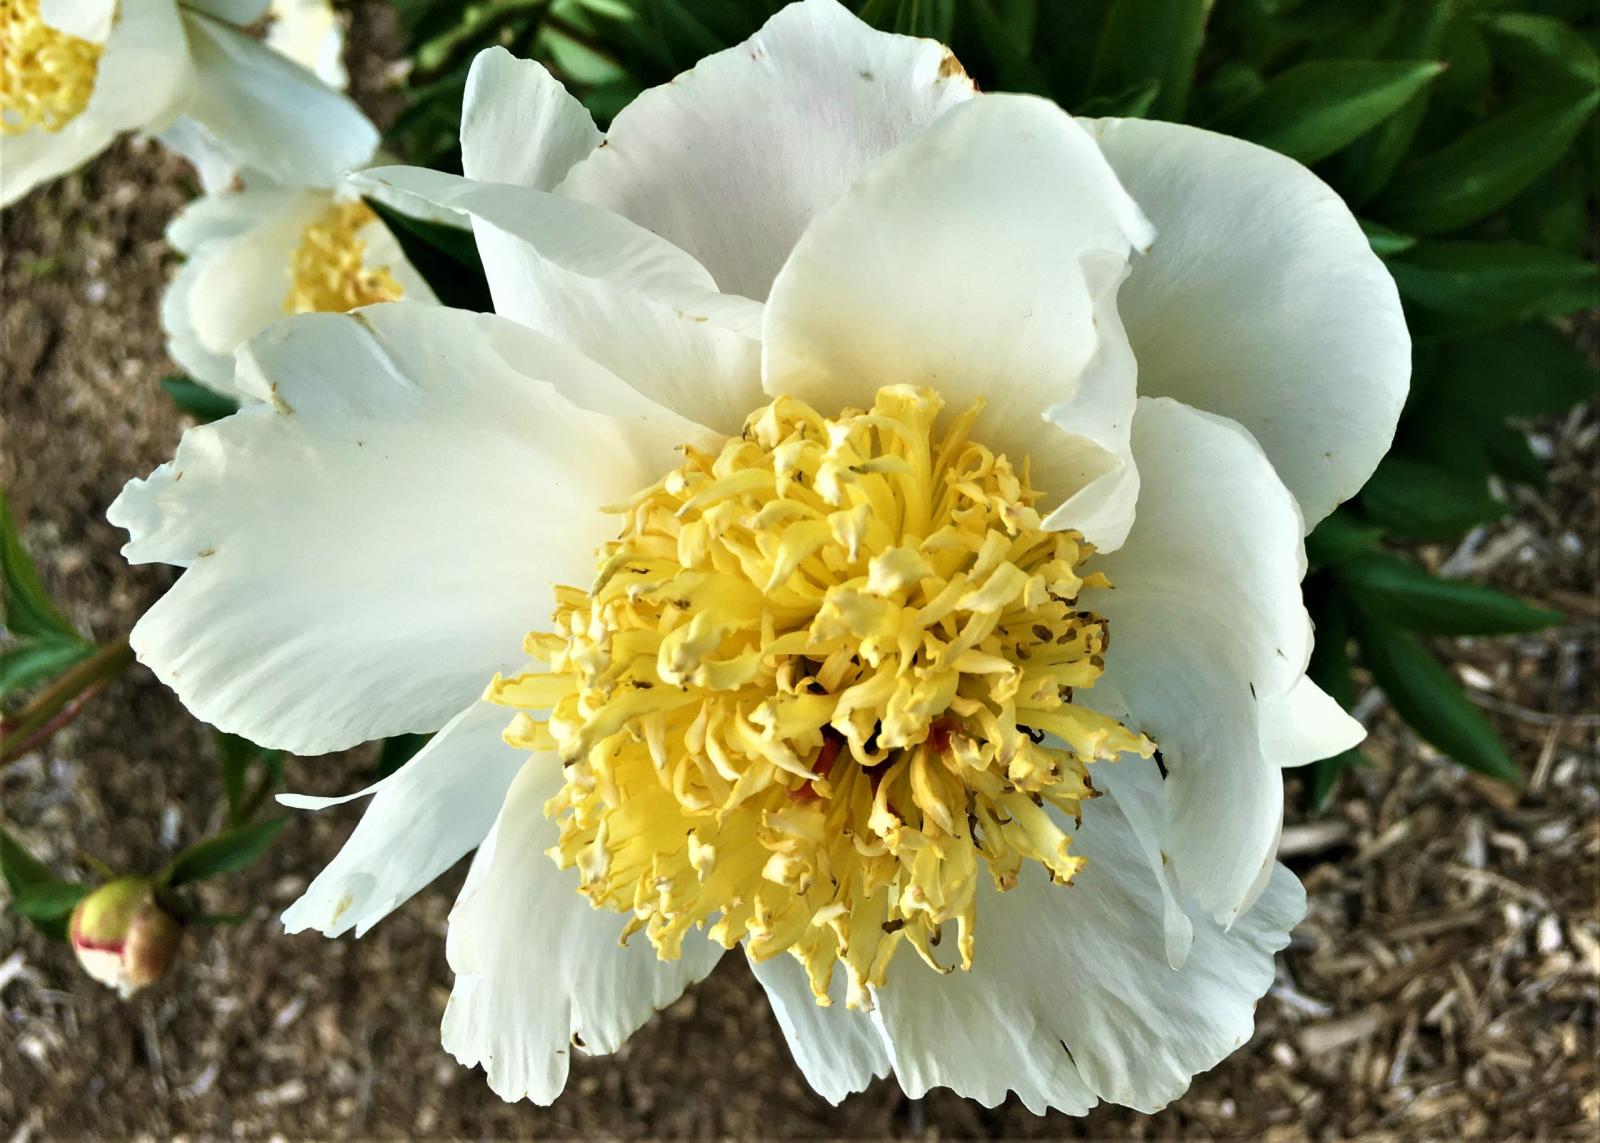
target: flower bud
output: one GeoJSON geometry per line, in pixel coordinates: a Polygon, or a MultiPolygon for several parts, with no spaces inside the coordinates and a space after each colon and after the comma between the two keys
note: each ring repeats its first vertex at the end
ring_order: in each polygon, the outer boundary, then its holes
{"type": "Polygon", "coordinates": [[[80,964],[92,978],[117,990],[124,999],[163,976],[175,958],[183,933],[182,925],[163,907],[151,881],[130,877],[110,881],[85,897],[73,911],[68,935],[80,964]]]}

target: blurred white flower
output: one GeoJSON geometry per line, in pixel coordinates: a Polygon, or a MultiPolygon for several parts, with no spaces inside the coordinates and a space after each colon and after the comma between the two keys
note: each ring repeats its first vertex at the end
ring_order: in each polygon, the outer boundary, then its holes
{"type": "Polygon", "coordinates": [[[406,257],[391,231],[366,204],[349,192],[264,186],[206,196],[188,205],[167,228],[168,241],[188,259],[167,288],[160,311],[171,357],[193,377],[219,392],[239,396],[233,385],[234,351],[250,337],[291,313],[342,312],[382,301],[436,302],[434,294],[406,257]]]}
{"type": "Polygon", "coordinates": [[[498,315],[404,305],[287,319],[240,350],[238,384],[268,402],[187,434],[173,462],[123,491],[110,516],[131,533],[127,557],[188,568],[132,634],[136,651],[200,718],[263,743],[314,754],[405,731],[440,731],[408,765],[369,791],[373,802],[343,851],[284,917],[290,930],[364,931],[477,845],[446,944],[457,982],[444,1022],[445,1046],[507,1098],[555,1099],[574,1050],[608,1053],[732,947],[743,946],[809,1082],[832,1101],[892,1072],[912,1097],[942,1085],[992,1105],[1014,1091],[1028,1107],[1081,1113],[1102,1099],[1154,1111],[1243,1042],[1304,896],[1274,859],[1283,799],[1279,769],[1348,748],[1362,730],[1304,676],[1312,636],[1299,591],[1305,530],[1361,485],[1387,447],[1408,385],[1409,343],[1393,284],[1339,198],[1301,165],[1246,143],[1163,122],[1077,121],[1039,98],[979,94],[939,44],[875,32],[830,0],[783,9],[754,39],[637,98],[603,140],[586,113],[544,70],[494,49],[478,58],[467,86],[462,177],[395,167],[359,179],[471,218],[498,315]]]}
{"type": "Polygon", "coordinates": [[[208,187],[222,186],[238,171],[250,169],[283,184],[332,186],[341,174],[368,159],[379,140],[375,128],[347,98],[243,30],[264,16],[268,0],[8,0],[0,14],[0,40],[6,64],[0,70],[0,206],[90,160],[125,131],[161,133],[164,141],[195,161],[208,187]]]}
{"type": "Polygon", "coordinates": [[[329,0],[271,0],[266,41],[269,46],[315,73],[325,83],[342,91],[348,84],[348,74],[343,61],[344,34],[342,25],[329,0]]]}

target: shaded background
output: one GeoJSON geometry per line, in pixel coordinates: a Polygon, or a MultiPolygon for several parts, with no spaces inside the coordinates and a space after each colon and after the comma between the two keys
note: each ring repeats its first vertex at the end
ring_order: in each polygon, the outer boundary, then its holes
{"type": "MultiPolygon", "coordinates": [[[[297,815],[269,856],[246,874],[203,886],[208,911],[246,913],[244,923],[200,935],[172,977],[126,1004],[82,976],[65,947],[47,944],[10,913],[0,919],[0,1139],[193,1134],[209,1137],[586,1136],[1207,1137],[1594,1138],[1600,1123],[1595,1027],[1600,984],[1600,794],[1596,547],[1600,529],[1600,412],[1593,403],[1532,427],[1551,468],[1547,490],[1515,489],[1516,512],[1457,547],[1421,548],[1421,557],[1567,613],[1567,623],[1535,635],[1437,644],[1530,779],[1523,793],[1465,772],[1430,752],[1383,710],[1372,710],[1371,769],[1350,773],[1334,807],[1310,821],[1293,811],[1284,854],[1306,883],[1312,907],[1259,1010],[1256,1038],[1157,1117],[1104,1108],[1081,1120],[1033,1117],[1013,1102],[991,1110],[942,1092],[912,1103],[888,1080],[832,1109],[807,1089],[748,970],[733,956],[611,1058],[577,1060],[566,1096],[553,1109],[505,1105],[438,1047],[438,1024],[451,983],[443,952],[444,920],[465,863],[359,940],[284,935],[275,918],[346,838],[360,806],[297,815]]],[[[169,568],[127,568],[103,511],[124,482],[168,459],[185,422],[155,382],[171,372],[157,318],[160,292],[176,263],[161,230],[196,189],[187,168],[155,147],[126,141],[90,167],[5,211],[0,249],[0,477],[49,592],[79,629],[101,641],[121,635],[172,580],[169,568]]],[[[136,667],[45,747],[0,770],[4,816],[22,840],[57,870],[89,875],[85,853],[121,869],[153,870],[223,820],[214,740],[145,669],[136,667]]],[[[358,787],[377,761],[367,749],[289,763],[293,788],[328,794],[358,787]]],[[[367,4],[358,8],[352,68],[358,93],[379,87],[384,27],[367,4]]]]}

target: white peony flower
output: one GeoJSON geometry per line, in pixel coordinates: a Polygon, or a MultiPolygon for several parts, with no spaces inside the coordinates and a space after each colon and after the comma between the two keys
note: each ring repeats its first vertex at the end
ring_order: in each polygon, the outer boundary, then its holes
{"type": "MultiPolygon", "coordinates": [[[[834,1102],[891,1071],[912,1097],[934,1088],[1081,1114],[1101,1099],[1155,1111],[1244,1041],[1304,894],[1274,858],[1281,808],[1280,768],[1348,748],[1362,731],[1304,676],[1312,635],[1299,593],[1305,529],[1360,486],[1388,445],[1406,391],[1410,347],[1393,285],[1339,198],[1299,164],[1243,142],[1164,122],[1078,121],[1036,97],[979,94],[939,44],[875,32],[830,0],[789,6],[752,39],[635,100],[604,137],[543,69],[491,50],[472,69],[463,121],[464,178],[396,167],[363,177],[472,217],[498,315],[394,305],[283,321],[240,350],[239,384],[270,402],[187,434],[173,462],[123,492],[110,516],[131,533],[128,558],[188,568],[133,632],[134,648],[201,718],[264,743],[312,754],[403,731],[440,730],[408,765],[379,784],[350,842],[284,917],[288,928],[362,933],[473,847],[479,847],[447,935],[455,982],[444,1044],[507,1098],[555,1099],[573,1049],[606,1054],[734,946],[743,946],[809,1082],[834,1102]]],[[[349,799],[287,798],[312,809],[349,799]]]]}
{"type": "Polygon", "coordinates": [[[314,188],[278,188],[269,185],[202,197],[185,207],[167,228],[168,241],[188,258],[164,293],[161,315],[171,357],[198,381],[233,397],[234,351],[249,338],[290,313],[342,312],[383,301],[437,302],[433,292],[408,261],[391,231],[364,202],[350,193],[314,188]]]}
{"type": "Polygon", "coordinates": [[[84,164],[126,131],[162,132],[164,141],[195,161],[208,187],[222,186],[239,170],[252,170],[287,185],[331,185],[341,174],[373,154],[378,132],[350,100],[242,30],[265,15],[268,0],[9,0],[0,11],[0,42],[6,61],[0,72],[0,205],[9,204],[34,187],[84,164]]]}

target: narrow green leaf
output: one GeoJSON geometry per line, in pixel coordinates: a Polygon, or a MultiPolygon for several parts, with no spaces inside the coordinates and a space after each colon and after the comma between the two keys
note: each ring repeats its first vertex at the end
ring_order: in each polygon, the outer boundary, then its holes
{"type": "Polygon", "coordinates": [[[1600,92],[1577,92],[1536,99],[1495,117],[1448,145],[1403,167],[1374,210],[1377,217],[1403,231],[1427,236],[1457,229],[1479,220],[1510,201],[1565,155],[1600,103],[1600,92]]]}
{"type": "Polygon", "coordinates": [[[1417,239],[1376,223],[1361,219],[1360,224],[1367,237],[1372,250],[1381,258],[1387,259],[1404,252],[1416,246],[1417,239]]]}
{"type": "Polygon", "coordinates": [[[1360,523],[1346,512],[1337,510],[1320,522],[1306,538],[1306,549],[1309,562],[1316,567],[1336,564],[1371,550],[1382,534],[1381,529],[1360,523]]]}
{"type": "Polygon", "coordinates": [[[1393,452],[1380,465],[1359,496],[1364,512],[1375,522],[1396,533],[1420,539],[1448,539],[1480,523],[1500,518],[1509,508],[1493,497],[1484,481],[1474,481],[1393,452]]]}
{"type": "Polygon", "coordinates": [[[75,639],[49,638],[20,641],[0,653],[0,699],[31,688],[55,677],[92,655],[95,649],[91,644],[75,639]]]}
{"type": "Polygon", "coordinates": [[[1520,430],[1502,422],[1491,421],[1484,426],[1482,437],[1486,458],[1493,472],[1507,479],[1536,488],[1545,488],[1549,483],[1544,461],[1535,454],[1526,435],[1520,430]]]}
{"type": "Polygon", "coordinates": [[[1369,764],[1365,756],[1357,749],[1351,749],[1334,756],[1317,761],[1309,767],[1310,777],[1307,789],[1307,799],[1312,809],[1319,812],[1325,809],[1330,802],[1344,771],[1354,767],[1365,767],[1369,764]]]}
{"type": "Polygon", "coordinates": [[[1600,395],[1600,375],[1567,336],[1540,322],[1497,332],[1492,336],[1463,339],[1443,344],[1432,368],[1441,391],[1456,400],[1464,401],[1494,417],[1551,415],[1561,413],[1582,402],[1600,395]]]}
{"type": "Polygon", "coordinates": [[[997,5],[995,0],[969,0],[957,8],[956,41],[963,64],[976,74],[991,76],[998,90],[1049,96],[1053,94],[1049,79],[1031,55],[1033,26],[1036,13],[1030,0],[1024,5],[1014,3],[997,5]],[[1017,10],[1016,15],[1002,14],[1001,6],[1017,10]]]}
{"type": "Polygon", "coordinates": [[[49,601],[32,561],[22,545],[16,523],[11,513],[4,493],[0,490],[0,625],[12,638],[83,641],[49,601]]]}
{"type": "Polygon", "coordinates": [[[46,937],[53,940],[65,940],[68,917],[79,900],[88,892],[88,888],[56,877],[7,831],[0,826],[0,871],[11,892],[10,909],[27,918],[46,937]]]}
{"type": "Polygon", "coordinates": [[[1152,79],[1139,83],[1128,89],[1109,95],[1092,97],[1081,104],[1076,113],[1082,117],[1107,117],[1140,118],[1146,116],[1160,92],[1160,82],[1152,79]]]}
{"type": "Polygon", "coordinates": [[[1399,110],[1443,70],[1437,61],[1311,61],[1292,68],[1271,80],[1260,94],[1215,125],[1218,129],[1247,138],[1304,162],[1313,163],[1340,151],[1399,110]]]}
{"type": "Polygon", "coordinates": [[[203,424],[212,422],[229,416],[238,411],[239,406],[237,400],[225,396],[186,376],[174,375],[162,379],[160,384],[169,397],[180,410],[203,424]]]}
{"type": "Polygon", "coordinates": [[[1538,630],[1561,622],[1565,617],[1559,612],[1532,607],[1518,599],[1481,585],[1436,577],[1408,561],[1380,553],[1370,553],[1339,564],[1334,571],[1348,593],[1368,613],[1403,629],[1426,635],[1496,635],[1538,630]]]}
{"type": "Polygon", "coordinates": [[[1421,335],[1487,328],[1499,324],[1561,314],[1587,293],[1591,304],[1600,303],[1600,267],[1590,260],[1547,248],[1508,242],[1426,242],[1387,263],[1401,294],[1410,307],[1430,312],[1432,321],[1418,323],[1415,332],[1421,335]]]}
{"type": "MultiPolygon", "coordinates": [[[[1332,164],[1328,176],[1352,206],[1361,206],[1384,188],[1410,148],[1439,82],[1425,86],[1391,117],[1343,151],[1332,164]]],[[[1400,27],[1385,54],[1388,59],[1422,61],[1439,59],[1445,44],[1445,34],[1455,14],[1455,4],[1450,0],[1427,4],[1408,3],[1403,6],[1400,27]]]]}
{"type": "Polygon", "coordinates": [[[269,750],[239,736],[218,732],[217,738],[223,785],[229,809],[230,825],[239,825],[250,809],[244,802],[249,792],[249,774],[258,763],[269,767],[269,781],[273,762],[281,757],[281,751],[269,750]]]}
{"type": "Polygon", "coordinates": [[[24,848],[4,827],[0,827],[0,872],[13,894],[20,894],[35,887],[60,882],[47,867],[24,848]]]}
{"type": "Polygon", "coordinates": [[[444,305],[481,312],[493,312],[493,303],[471,230],[413,218],[374,198],[366,198],[367,203],[392,232],[407,258],[444,305]]]}
{"type": "Polygon", "coordinates": [[[1491,41],[1494,56],[1512,70],[1540,88],[1564,79],[1590,89],[1600,86],[1600,62],[1590,36],[1586,36],[1558,18],[1526,12],[1510,12],[1490,15],[1479,21],[1491,41]]]}
{"type": "Polygon", "coordinates": [[[1102,96],[1148,88],[1153,94],[1146,110],[1155,118],[1181,121],[1213,0],[1113,0],[1090,70],[1089,95],[1102,96]]]}
{"type": "Polygon", "coordinates": [[[241,869],[260,857],[289,820],[286,815],[250,825],[229,829],[180,853],[166,870],[163,880],[173,887],[204,880],[241,869]]]}
{"type": "Polygon", "coordinates": [[[1363,663],[1398,714],[1426,741],[1464,766],[1514,784],[1522,783],[1522,775],[1511,761],[1484,715],[1472,704],[1454,678],[1411,636],[1363,613],[1355,617],[1354,628],[1363,663]]]}
{"type": "Polygon", "coordinates": [[[63,881],[52,881],[47,883],[35,883],[15,892],[10,903],[11,910],[17,914],[34,921],[52,921],[68,917],[76,906],[90,891],[89,887],[63,881]]]}

